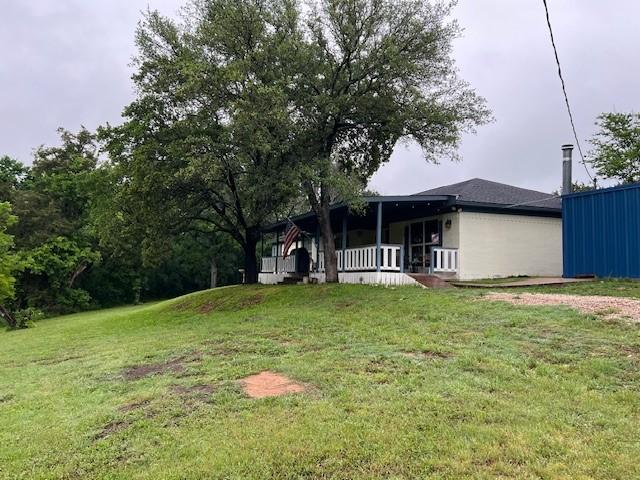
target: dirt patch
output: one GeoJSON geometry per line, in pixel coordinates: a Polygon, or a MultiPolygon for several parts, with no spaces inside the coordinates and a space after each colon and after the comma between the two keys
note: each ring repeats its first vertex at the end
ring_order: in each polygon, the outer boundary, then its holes
{"type": "Polygon", "coordinates": [[[640,300],[628,298],[607,296],[591,296],[556,294],[541,294],[523,293],[519,294],[501,293],[490,293],[482,298],[493,301],[505,301],[517,305],[566,305],[576,309],[581,312],[589,314],[593,314],[601,316],[605,319],[629,319],[635,322],[640,322],[640,300]]]}
{"type": "Polygon", "coordinates": [[[193,352],[193,353],[175,358],[164,362],[132,366],[123,370],[122,375],[126,381],[131,381],[138,380],[145,377],[153,375],[167,373],[184,374],[185,370],[185,364],[197,362],[201,360],[203,355],[201,352],[193,352]]]}
{"type": "Polygon", "coordinates": [[[186,386],[182,385],[175,385],[171,387],[171,391],[176,394],[182,396],[207,396],[212,394],[215,392],[215,388],[213,385],[205,384],[199,385],[186,386]]]}
{"type": "Polygon", "coordinates": [[[46,358],[34,361],[34,363],[41,365],[55,365],[63,363],[68,361],[75,360],[82,358],[81,356],[73,355],[67,356],[50,358],[46,358]]]}
{"type": "Polygon", "coordinates": [[[0,394],[0,404],[5,403],[7,403],[13,400],[16,397],[12,394],[8,394],[4,395],[0,394]]]}
{"type": "Polygon", "coordinates": [[[343,301],[335,303],[335,306],[337,310],[343,310],[353,306],[359,305],[359,303],[354,301],[343,301]]]}
{"type": "Polygon", "coordinates": [[[145,407],[149,405],[150,401],[150,400],[146,399],[146,400],[137,401],[129,403],[122,405],[119,409],[120,412],[126,413],[145,408],[145,407]]]}
{"type": "Polygon", "coordinates": [[[117,420],[108,423],[94,438],[97,440],[103,439],[113,434],[121,431],[127,428],[131,425],[131,422],[123,420],[117,420]]]}
{"type": "Polygon", "coordinates": [[[265,371],[258,374],[247,377],[240,381],[243,387],[244,392],[251,398],[261,398],[279,396],[294,393],[299,393],[305,391],[305,386],[295,382],[287,377],[270,371],[265,371]]]}
{"type": "Polygon", "coordinates": [[[450,357],[450,354],[441,352],[427,350],[425,351],[401,352],[401,355],[408,358],[422,360],[428,360],[445,359],[450,357]]]}

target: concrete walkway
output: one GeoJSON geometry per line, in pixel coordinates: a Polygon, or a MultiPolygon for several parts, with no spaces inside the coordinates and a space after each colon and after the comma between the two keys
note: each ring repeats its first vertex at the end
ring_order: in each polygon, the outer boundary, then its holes
{"type": "Polygon", "coordinates": [[[555,277],[534,277],[507,282],[486,283],[476,282],[451,282],[451,284],[457,287],[476,288],[489,288],[493,289],[500,288],[510,288],[536,286],[559,285],[573,283],[590,282],[595,280],[591,278],[583,279],[555,277]]]}

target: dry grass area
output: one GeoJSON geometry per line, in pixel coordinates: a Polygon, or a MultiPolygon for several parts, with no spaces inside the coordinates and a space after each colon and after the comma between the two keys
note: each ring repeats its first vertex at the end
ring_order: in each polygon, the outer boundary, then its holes
{"type": "Polygon", "coordinates": [[[505,301],[517,305],[567,305],[583,313],[600,315],[607,319],[628,319],[636,322],[640,322],[640,300],[636,299],[610,296],[588,295],[549,294],[539,293],[520,293],[516,294],[499,292],[489,294],[482,298],[489,300],[505,301]]]}

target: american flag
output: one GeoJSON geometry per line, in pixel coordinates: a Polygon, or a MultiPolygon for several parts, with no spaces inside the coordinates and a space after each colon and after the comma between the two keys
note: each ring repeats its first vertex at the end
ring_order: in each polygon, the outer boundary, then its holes
{"type": "Polygon", "coordinates": [[[285,235],[283,243],[283,258],[287,258],[288,250],[295,240],[296,241],[301,231],[289,218],[289,221],[285,235]]]}

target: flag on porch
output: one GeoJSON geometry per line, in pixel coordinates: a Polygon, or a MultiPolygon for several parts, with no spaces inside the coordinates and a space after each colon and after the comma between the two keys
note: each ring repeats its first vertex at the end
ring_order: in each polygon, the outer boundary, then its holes
{"type": "Polygon", "coordinates": [[[283,258],[287,258],[288,251],[293,242],[297,240],[301,230],[289,219],[283,243],[283,258]]]}

